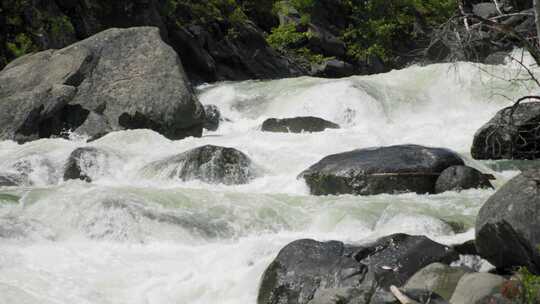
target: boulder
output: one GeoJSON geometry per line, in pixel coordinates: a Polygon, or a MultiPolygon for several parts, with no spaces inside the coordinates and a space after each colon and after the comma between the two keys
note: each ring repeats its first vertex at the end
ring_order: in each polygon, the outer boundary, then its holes
{"type": "Polygon", "coordinates": [[[450,300],[459,281],[464,274],[471,272],[466,269],[461,267],[453,267],[440,263],[435,263],[430,265],[429,265],[413,275],[407,282],[404,287],[406,290],[413,289],[417,289],[430,291],[436,293],[446,300],[450,300]]]}
{"type": "Polygon", "coordinates": [[[203,108],[195,96],[178,57],[172,49],[162,41],[157,28],[141,27],[125,29],[110,29],[60,50],[49,50],[22,57],[9,64],[0,73],[0,139],[10,139],[22,142],[48,137],[61,136],[66,132],[71,131],[91,136],[118,130],[144,128],[152,129],[171,139],[179,139],[189,136],[201,136],[204,117],[203,108]]]}
{"type": "Polygon", "coordinates": [[[471,154],[474,159],[532,159],[540,157],[540,143],[536,138],[535,131],[540,121],[540,102],[520,103],[517,107],[508,107],[501,110],[487,123],[478,130],[475,134],[471,150],[471,154]]]}
{"type": "Polygon", "coordinates": [[[457,252],[461,255],[471,255],[478,256],[478,252],[476,246],[476,241],[474,240],[470,240],[463,243],[452,245],[451,247],[457,252]]]}
{"type": "Polygon", "coordinates": [[[540,274],[540,251],[538,247],[540,241],[540,169],[526,171],[509,181],[487,200],[479,212],[476,223],[476,245],[480,255],[498,268],[507,269],[519,266],[525,266],[532,272],[540,274]]]}
{"type": "Polygon", "coordinates": [[[455,165],[464,165],[463,160],[455,153],[449,150],[441,148],[431,148],[414,145],[399,145],[395,146],[360,149],[328,156],[301,173],[300,177],[304,178],[308,185],[312,194],[317,195],[353,194],[360,195],[374,195],[384,193],[401,193],[405,192],[428,193],[435,193],[435,182],[443,170],[455,165]]]}
{"type": "Polygon", "coordinates": [[[205,117],[204,128],[207,130],[212,131],[216,131],[219,127],[219,126],[221,119],[221,114],[217,106],[213,105],[205,105],[204,107],[205,113],[205,117]]]}
{"type": "Polygon", "coordinates": [[[209,183],[220,183],[228,185],[241,184],[245,184],[251,181],[257,175],[255,166],[247,155],[233,148],[229,148],[210,145],[206,145],[188,151],[162,160],[151,163],[143,168],[143,174],[172,179],[179,179],[183,181],[200,180],[209,183]]]}
{"type": "Polygon", "coordinates": [[[104,150],[93,147],[81,147],[83,148],[78,148],[71,153],[66,163],[64,170],[64,180],[79,179],[87,182],[91,182],[101,176],[107,175],[107,174],[111,168],[111,158],[115,157],[114,155],[104,150]]]}
{"type": "Polygon", "coordinates": [[[442,193],[448,191],[457,191],[470,189],[487,188],[493,188],[489,180],[491,175],[484,174],[476,169],[466,166],[453,166],[444,170],[436,181],[435,189],[435,193],[442,193]]]}
{"type": "Polygon", "coordinates": [[[336,129],[341,128],[337,124],[320,118],[308,116],[309,117],[300,117],[279,119],[273,118],[268,119],[264,121],[262,125],[261,130],[267,132],[296,133],[307,132],[322,132],[327,129],[336,129]]]}
{"type": "Polygon", "coordinates": [[[279,303],[298,304],[305,304],[312,300],[318,291],[321,298],[331,288],[355,288],[354,297],[360,297],[367,293],[372,294],[379,289],[387,289],[392,285],[401,286],[414,274],[423,267],[435,262],[449,263],[457,259],[458,255],[448,247],[438,244],[423,236],[413,236],[402,234],[397,234],[382,238],[372,243],[364,245],[348,245],[338,241],[320,242],[306,239],[294,241],[283,248],[275,259],[264,272],[260,286],[257,304],[275,304],[279,303]]]}
{"type": "Polygon", "coordinates": [[[462,276],[458,283],[450,301],[452,304],[483,304],[482,301],[486,296],[493,295],[501,291],[501,286],[507,281],[501,276],[488,273],[470,273],[462,276]]]}
{"type": "MultiPolygon", "coordinates": [[[[229,80],[272,79],[299,76],[308,74],[306,70],[269,46],[262,31],[250,21],[246,21],[233,24],[223,20],[213,20],[204,24],[193,23],[189,17],[186,20],[186,25],[178,26],[178,22],[174,18],[168,26],[168,33],[171,43],[186,63],[186,70],[192,81],[196,83],[212,82],[229,80]]],[[[181,12],[180,10],[191,10],[186,5],[178,4],[177,15],[184,16],[189,16],[187,11],[181,12]]]]}

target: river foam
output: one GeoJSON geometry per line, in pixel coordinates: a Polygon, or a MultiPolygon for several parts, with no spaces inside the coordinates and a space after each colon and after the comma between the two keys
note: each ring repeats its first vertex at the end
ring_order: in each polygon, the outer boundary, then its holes
{"type": "MultiPolygon", "coordinates": [[[[530,92],[530,87],[510,84],[498,78],[518,75],[518,66],[514,64],[492,67],[463,63],[416,66],[384,74],[331,80],[306,77],[268,81],[227,82],[202,86],[197,89],[202,104],[217,104],[226,120],[216,132],[206,132],[203,137],[172,141],[150,130],[117,131],[89,144],[78,136],[67,139],[44,139],[20,145],[10,141],[0,142],[0,172],[15,170],[15,163],[29,163],[31,186],[0,189],[0,303],[121,303],[140,304],[189,303],[255,303],[259,279],[265,268],[285,244],[298,238],[333,239],[358,243],[396,232],[425,235],[448,244],[472,239],[475,214],[494,190],[473,190],[432,195],[405,194],[358,197],[348,195],[323,197],[310,196],[306,185],[296,175],[326,155],[364,147],[409,143],[452,148],[467,158],[474,132],[502,107],[512,104],[501,93],[512,99],[530,92]],[[205,144],[233,147],[245,152],[261,170],[262,175],[246,185],[227,186],[158,178],[140,174],[145,165],[205,144]],[[80,181],[62,181],[64,162],[75,148],[94,145],[115,156],[102,162],[91,185],[80,181]],[[260,125],[267,117],[317,116],[340,124],[342,128],[321,133],[285,134],[260,132],[260,125]],[[466,231],[453,232],[452,223],[460,223],[466,231]]],[[[497,175],[501,184],[516,172],[505,172],[497,175]]],[[[486,169],[484,164],[468,160],[472,165],[486,169]]]]}

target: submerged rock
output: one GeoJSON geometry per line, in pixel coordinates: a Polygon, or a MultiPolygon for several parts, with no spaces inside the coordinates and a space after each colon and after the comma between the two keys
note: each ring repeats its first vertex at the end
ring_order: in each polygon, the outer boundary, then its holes
{"type": "Polygon", "coordinates": [[[340,129],[339,125],[329,121],[320,118],[307,116],[309,117],[300,117],[280,119],[272,118],[268,119],[263,123],[262,127],[262,131],[271,132],[290,133],[313,132],[321,132],[327,129],[340,129]]]}
{"type": "Polygon", "coordinates": [[[63,135],[67,130],[91,136],[117,130],[145,128],[152,129],[172,139],[201,135],[204,113],[201,105],[195,96],[178,57],[172,49],[161,40],[158,29],[150,27],[123,29],[110,29],[60,50],[49,50],[21,57],[8,65],[0,73],[0,139],[12,139],[20,142],[63,135]]]}
{"type": "Polygon", "coordinates": [[[472,157],[476,159],[534,159],[540,157],[540,142],[536,137],[538,126],[540,122],[540,102],[520,103],[516,108],[510,107],[505,108],[500,111],[487,123],[478,130],[475,135],[471,150],[472,157]]]}
{"type": "Polygon", "coordinates": [[[315,195],[342,194],[372,195],[384,193],[400,193],[404,192],[429,193],[435,193],[435,184],[441,172],[452,166],[464,164],[462,159],[455,153],[449,150],[441,148],[431,148],[414,145],[401,145],[395,146],[361,149],[328,156],[301,173],[300,177],[304,178],[310,188],[311,193],[315,195]]]}
{"type": "Polygon", "coordinates": [[[64,180],[79,179],[87,182],[91,182],[98,177],[105,175],[111,168],[111,158],[115,157],[114,155],[104,150],[93,147],[84,147],[82,148],[78,148],[71,153],[66,163],[64,171],[64,180]]]}
{"type": "Polygon", "coordinates": [[[221,114],[217,106],[213,105],[205,105],[204,107],[205,113],[205,117],[204,128],[207,130],[212,131],[216,131],[219,127],[219,126],[221,119],[221,114]]]}
{"type": "Polygon", "coordinates": [[[453,166],[444,170],[436,181],[435,193],[442,193],[448,191],[456,191],[481,188],[493,188],[489,180],[491,175],[484,174],[476,169],[466,166],[453,166]]]}
{"type": "Polygon", "coordinates": [[[245,184],[252,180],[256,175],[256,170],[250,158],[242,152],[235,149],[210,145],[199,147],[169,158],[149,164],[142,170],[146,173],[149,173],[158,176],[168,178],[178,178],[184,181],[195,180],[199,180],[210,183],[220,183],[228,185],[239,184],[245,184]]]}
{"type": "Polygon", "coordinates": [[[421,236],[411,236],[403,234],[397,234],[382,238],[373,243],[359,246],[349,245],[337,241],[319,242],[312,240],[297,240],[284,247],[263,274],[258,296],[257,304],[276,304],[280,303],[297,304],[307,304],[317,292],[320,298],[332,288],[355,288],[354,297],[360,297],[367,293],[372,294],[379,288],[385,289],[393,285],[401,286],[414,274],[423,267],[435,262],[450,263],[458,258],[457,254],[449,248],[421,236]]]}
{"type": "Polygon", "coordinates": [[[511,180],[490,197],[479,212],[476,223],[476,245],[481,256],[498,268],[508,269],[519,266],[526,266],[530,271],[540,274],[540,252],[538,248],[540,241],[540,170],[528,170],[511,180]]]}

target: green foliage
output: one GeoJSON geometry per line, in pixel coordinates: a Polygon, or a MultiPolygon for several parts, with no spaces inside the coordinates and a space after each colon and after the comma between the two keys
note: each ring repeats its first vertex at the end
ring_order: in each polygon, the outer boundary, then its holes
{"type": "Polygon", "coordinates": [[[71,22],[67,16],[63,15],[64,16],[50,18],[50,25],[51,33],[56,36],[60,35],[64,33],[72,33],[76,32],[71,22]]]}
{"type": "Polygon", "coordinates": [[[16,36],[16,37],[14,42],[7,42],[6,45],[8,49],[15,57],[19,57],[29,53],[33,52],[37,49],[36,48],[33,44],[32,40],[25,34],[21,33],[16,36]]]}
{"type": "Polygon", "coordinates": [[[292,23],[285,25],[283,25],[273,29],[271,34],[267,37],[267,41],[272,47],[276,49],[281,50],[298,45],[302,41],[306,40],[310,37],[309,33],[305,32],[298,32],[295,24],[292,23]]]}
{"type": "Polygon", "coordinates": [[[416,38],[414,26],[419,14],[428,25],[436,25],[448,19],[455,11],[455,0],[395,0],[391,1],[381,0],[370,0],[366,1],[352,0],[347,0],[346,4],[351,13],[349,25],[342,36],[347,46],[349,56],[357,60],[362,60],[371,55],[375,55],[388,62],[393,62],[395,50],[399,49],[400,45],[416,38]]]}
{"type": "Polygon", "coordinates": [[[522,300],[524,304],[536,304],[540,302],[540,276],[536,276],[530,273],[527,268],[523,267],[518,271],[521,277],[522,289],[523,287],[522,296],[522,300]]]}
{"type": "Polygon", "coordinates": [[[290,0],[290,4],[302,14],[302,13],[306,13],[309,12],[310,9],[313,8],[316,2],[316,0],[290,0]]]}

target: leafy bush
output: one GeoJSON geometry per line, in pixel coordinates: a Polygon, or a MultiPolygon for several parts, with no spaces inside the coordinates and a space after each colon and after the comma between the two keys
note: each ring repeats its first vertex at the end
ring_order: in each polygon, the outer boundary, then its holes
{"type": "Polygon", "coordinates": [[[7,43],[7,47],[12,54],[16,57],[19,57],[34,51],[36,50],[36,48],[33,44],[31,39],[25,34],[21,33],[16,36],[16,37],[14,42],[9,42],[7,43]]]}
{"type": "Polygon", "coordinates": [[[342,36],[347,46],[349,56],[358,60],[364,60],[366,56],[375,55],[387,62],[394,62],[396,50],[400,49],[402,45],[410,42],[417,38],[414,27],[419,15],[428,25],[433,26],[441,23],[448,19],[455,11],[455,1],[451,0],[395,0],[391,1],[379,0],[362,1],[358,0],[346,0],[346,4],[351,12],[349,25],[342,36]]]}
{"type": "Polygon", "coordinates": [[[295,24],[291,23],[286,25],[282,25],[278,27],[273,29],[271,34],[267,37],[267,41],[272,47],[276,49],[281,50],[298,45],[301,42],[309,38],[309,33],[305,32],[298,32],[295,24]]]}
{"type": "Polygon", "coordinates": [[[535,304],[540,303],[540,276],[533,275],[527,268],[523,267],[518,271],[521,277],[522,289],[523,287],[522,296],[522,303],[527,304],[535,304]]]}

